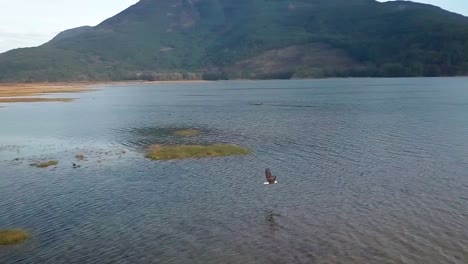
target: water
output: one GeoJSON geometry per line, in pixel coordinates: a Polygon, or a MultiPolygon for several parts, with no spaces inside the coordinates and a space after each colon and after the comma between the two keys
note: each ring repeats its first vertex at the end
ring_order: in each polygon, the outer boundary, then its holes
{"type": "Polygon", "coordinates": [[[0,228],[20,227],[30,231],[31,239],[22,246],[0,247],[0,263],[351,263],[468,263],[468,91],[466,78],[434,78],[430,79],[340,79],[300,81],[251,81],[148,85],[121,85],[101,87],[95,92],[66,95],[79,99],[71,103],[12,104],[0,109],[0,228]],[[255,152],[251,156],[161,162],[144,159],[145,147],[154,144],[231,143],[251,148],[255,152]],[[181,128],[197,128],[202,132],[197,138],[179,138],[170,133],[181,128]],[[55,158],[60,162],[56,168],[38,169],[28,164],[55,158]],[[264,186],[264,168],[269,166],[279,181],[275,186],[264,186]],[[75,161],[76,154],[85,154],[87,161],[75,161]],[[72,162],[78,163],[82,168],[72,169],[72,162]]]}

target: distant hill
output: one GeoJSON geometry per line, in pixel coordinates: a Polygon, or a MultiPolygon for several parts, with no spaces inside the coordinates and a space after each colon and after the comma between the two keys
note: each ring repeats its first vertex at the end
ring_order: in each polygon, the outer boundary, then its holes
{"type": "Polygon", "coordinates": [[[141,1],[95,27],[83,27],[62,32],[52,40],[37,48],[19,49],[0,54],[0,81],[7,82],[116,80],[236,79],[240,78],[255,79],[365,76],[448,76],[468,74],[468,18],[432,6],[405,1],[398,1],[382,3],[371,0],[141,0],[141,1]]]}
{"type": "Polygon", "coordinates": [[[84,26],[67,30],[66,30],[60,33],[49,42],[51,43],[55,43],[68,38],[72,38],[76,37],[81,34],[93,31],[93,28],[89,26],[84,26]]]}

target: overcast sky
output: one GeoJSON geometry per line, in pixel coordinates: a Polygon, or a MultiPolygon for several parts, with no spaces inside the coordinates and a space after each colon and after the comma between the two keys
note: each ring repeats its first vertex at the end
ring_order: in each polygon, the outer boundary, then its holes
{"type": "MultiPolygon", "coordinates": [[[[15,48],[36,46],[45,43],[61,31],[72,28],[87,25],[93,26],[123,10],[134,3],[138,2],[138,0],[37,0],[0,0],[0,53],[15,48]]],[[[441,6],[446,9],[468,16],[468,0],[416,0],[419,2],[423,2],[441,6]]]]}
{"type": "Polygon", "coordinates": [[[61,31],[72,28],[87,25],[94,26],[98,24],[102,21],[118,13],[139,0],[32,0],[0,0],[0,52],[15,48],[35,46],[45,43],[61,31]]]}
{"type": "MultiPolygon", "coordinates": [[[[450,11],[454,12],[468,16],[468,0],[413,0],[413,2],[418,2],[430,4],[438,6],[450,11]]],[[[388,2],[385,0],[379,0],[377,1],[384,2],[388,2]]]]}

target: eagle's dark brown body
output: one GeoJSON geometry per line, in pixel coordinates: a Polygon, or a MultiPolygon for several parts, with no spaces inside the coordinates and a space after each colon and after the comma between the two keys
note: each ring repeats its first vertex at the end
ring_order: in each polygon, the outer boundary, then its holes
{"type": "Polygon", "coordinates": [[[265,168],[265,173],[266,179],[269,184],[274,184],[276,180],[276,176],[273,176],[271,173],[270,169],[268,167],[266,170],[265,168]]]}

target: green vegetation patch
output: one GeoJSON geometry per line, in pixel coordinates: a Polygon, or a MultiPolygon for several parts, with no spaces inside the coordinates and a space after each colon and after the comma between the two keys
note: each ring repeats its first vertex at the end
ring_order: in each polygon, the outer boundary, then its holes
{"type": "Polygon", "coordinates": [[[226,145],[219,144],[215,145],[210,145],[206,146],[200,145],[190,145],[170,146],[152,145],[147,152],[146,157],[155,160],[172,160],[194,158],[221,157],[225,156],[242,155],[247,155],[251,153],[249,149],[234,145],[226,145]]]}
{"type": "Polygon", "coordinates": [[[178,130],[174,132],[174,135],[178,136],[185,137],[195,136],[200,134],[200,131],[195,129],[187,129],[183,130],[178,130]]]}
{"type": "Polygon", "coordinates": [[[58,161],[56,160],[51,160],[49,161],[43,162],[36,164],[36,167],[41,168],[46,168],[50,166],[54,166],[58,165],[58,161]]]}
{"type": "Polygon", "coordinates": [[[14,229],[10,230],[0,230],[0,245],[11,245],[18,244],[22,243],[28,239],[29,235],[27,231],[19,229],[14,229]]]}

